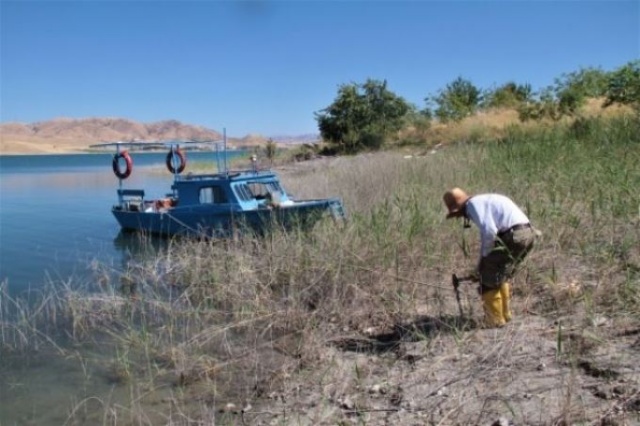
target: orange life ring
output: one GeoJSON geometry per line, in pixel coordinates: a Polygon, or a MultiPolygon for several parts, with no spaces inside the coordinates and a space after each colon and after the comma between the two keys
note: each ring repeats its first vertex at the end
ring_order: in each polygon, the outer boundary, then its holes
{"type": "Polygon", "coordinates": [[[127,150],[118,153],[114,155],[112,162],[112,166],[114,174],[120,179],[125,179],[129,177],[132,171],[133,166],[133,162],[127,150]],[[125,159],[125,168],[123,171],[120,166],[120,159],[125,159]]]}
{"type": "Polygon", "coordinates": [[[171,173],[175,173],[179,174],[183,172],[186,166],[186,158],[183,152],[178,148],[174,148],[176,149],[171,149],[168,153],[166,157],[166,164],[167,168],[171,173]],[[178,157],[179,163],[177,170],[174,166],[174,155],[178,157]]]}

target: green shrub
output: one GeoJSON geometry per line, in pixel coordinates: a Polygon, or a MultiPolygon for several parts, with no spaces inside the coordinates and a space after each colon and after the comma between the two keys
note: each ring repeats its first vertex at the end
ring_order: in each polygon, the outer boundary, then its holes
{"type": "Polygon", "coordinates": [[[435,114],[437,118],[444,122],[452,120],[459,121],[475,112],[480,104],[482,98],[480,90],[468,80],[460,77],[450,83],[433,98],[426,97],[427,103],[436,103],[435,114]]]}
{"type": "Polygon", "coordinates": [[[338,151],[346,153],[354,153],[364,150],[375,150],[380,148],[387,137],[397,132],[404,124],[404,118],[411,108],[405,100],[387,89],[386,81],[381,82],[376,80],[369,79],[363,84],[356,84],[344,85],[339,88],[338,96],[331,105],[316,114],[316,118],[322,138],[335,146],[338,151]]]}

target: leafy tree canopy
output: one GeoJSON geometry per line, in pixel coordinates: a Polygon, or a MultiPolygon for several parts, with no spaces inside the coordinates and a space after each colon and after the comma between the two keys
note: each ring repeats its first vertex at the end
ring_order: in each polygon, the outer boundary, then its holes
{"type": "Polygon", "coordinates": [[[604,96],[606,90],[609,77],[608,73],[599,68],[583,68],[575,72],[564,74],[555,80],[555,91],[559,95],[566,91],[573,91],[579,93],[581,96],[594,98],[604,96]]]}
{"type": "Polygon", "coordinates": [[[583,68],[577,71],[565,74],[555,80],[555,85],[554,90],[560,115],[575,115],[585,103],[587,98],[592,98],[601,97],[605,94],[608,78],[608,74],[603,70],[596,68],[583,68]]]}
{"type": "Polygon", "coordinates": [[[543,89],[538,93],[531,100],[521,104],[517,109],[519,114],[519,118],[521,121],[551,119],[555,121],[559,120],[562,116],[563,112],[555,95],[554,88],[550,86],[543,89]]]}
{"type": "Polygon", "coordinates": [[[483,106],[490,108],[512,108],[517,106],[532,99],[532,89],[530,84],[521,85],[511,81],[500,86],[492,90],[488,90],[483,96],[483,106]]]}
{"type": "Polygon", "coordinates": [[[376,149],[380,148],[388,136],[398,131],[404,124],[403,118],[411,110],[411,106],[402,98],[387,89],[387,82],[369,79],[363,84],[351,84],[339,86],[337,97],[331,105],[315,114],[322,138],[335,146],[340,152],[353,153],[367,149],[376,149]]]}
{"type": "Polygon", "coordinates": [[[636,60],[628,63],[610,74],[607,87],[605,92],[606,100],[603,106],[606,107],[616,103],[632,106],[640,111],[640,60],[636,60]]]}
{"type": "Polygon", "coordinates": [[[445,89],[440,91],[435,97],[431,98],[428,97],[424,100],[428,103],[436,103],[435,116],[439,119],[444,122],[451,120],[458,121],[472,114],[477,110],[482,98],[480,90],[468,80],[460,77],[447,85],[445,89]]]}

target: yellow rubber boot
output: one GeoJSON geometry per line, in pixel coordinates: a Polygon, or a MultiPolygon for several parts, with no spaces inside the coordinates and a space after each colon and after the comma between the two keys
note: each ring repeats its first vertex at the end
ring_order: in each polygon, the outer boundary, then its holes
{"type": "Polygon", "coordinates": [[[482,296],[485,317],[484,321],[486,326],[491,328],[504,326],[506,322],[502,312],[503,312],[502,299],[500,289],[495,289],[497,290],[483,291],[482,296]]]}
{"type": "Polygon", "coordinates": [[[510,305],[511,297],[511,285],[509,282],[505,282],[500,286],[500,291],[502,307],[502,315],[505,321],[507,322],[511,321],[512,317],[511,309],[510,305]]]}

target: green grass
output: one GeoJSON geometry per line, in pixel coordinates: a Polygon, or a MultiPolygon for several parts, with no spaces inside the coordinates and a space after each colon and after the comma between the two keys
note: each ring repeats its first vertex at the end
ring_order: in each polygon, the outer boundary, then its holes
{"type": "MultiPolygon", "coordinates": [[[[247,236],[228,241],[173,241],[166,252],[155,253],[122,272],[121,282],[109,282],[90,296],[67,287],[48,291],[31,308],[3,293],[0,300],[0,344],[4,353],[28,352],[53,343],[55,335],[63,332],[72,342],[101,346],[113,353],[107,369],[120,386],[142,386],[149,392],[167,387],[196,390],[221,404],[229,399],[257,399],[290,385],[292,376],[315,379],[335,362],[325,356],[328,347],[347,337],[366,334],[366,327],[389,333],[409,323],[419,313],[435,319],[458,315],[449,276],[476,265],[479,238],[475,229],[463,231],[460,222],[446,221],[441,196],[445,190],[458,185],[471,193],[500,192],[511,196],[544,234],[515,281],[515,298],[548,319],[583,310],[586,318],[604,314],[629,321],[640,321],[640,166],[640,121],[636,115],[610,119],[594,118],[572,125],[565,124],[531,129],[512,127],[502,139],[480,144],[450,145],[432,155],[408,157],[390,151],[334,160],[332,164],[315,172],[285,175],[286,186],[298,197],[341,196],[350,218],[342,226],[324,220],[310,232],[272,233],[262,240],[247,236]],[[136,284],[136,298],[121,295],[118,291],[122,282],[136,284]]],[[[174,398],[183,411],[200,409],[178,392],[174,398]]],[[[354,380],[359,383],[370,373],[356,367],[354,380]]],[[[466,345],[463,330],[453,329],[461,345],[466,345]]],[[[138,401],[118,410],[143,410],[138,401]]],[[[170,415],[157,408],[146,408],[161,417],[170,415]]],[[[419,341],[434,338],[418,329],[419,341]]],[[[558,354],[563,342],[558,335],[558,354]]]]}

